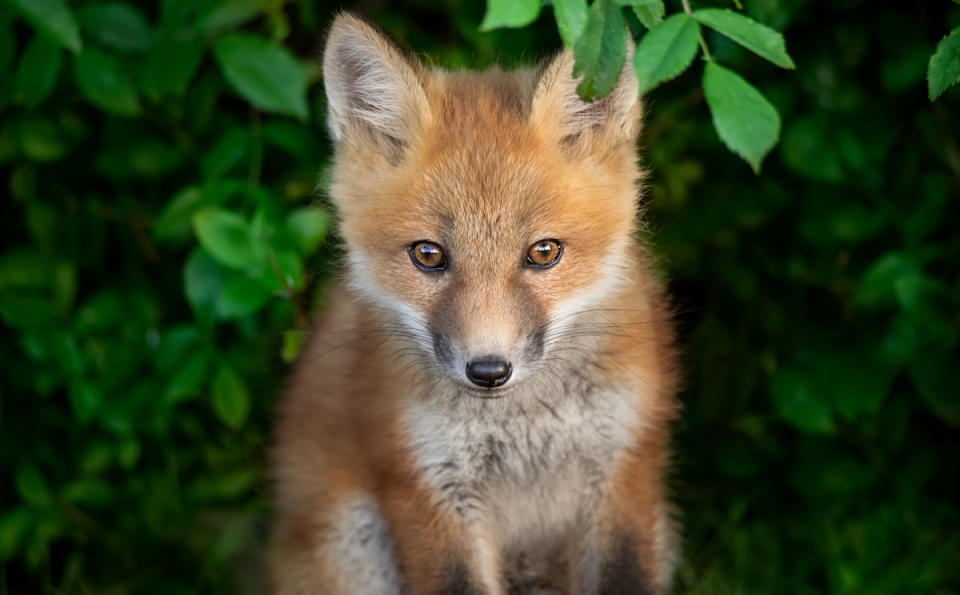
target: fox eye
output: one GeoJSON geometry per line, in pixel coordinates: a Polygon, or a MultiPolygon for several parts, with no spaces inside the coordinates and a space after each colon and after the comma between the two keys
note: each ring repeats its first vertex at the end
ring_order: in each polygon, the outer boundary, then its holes
{"type": "Polygon", "coordinates": [[[544,239],[533,244],[528,250],[526,258],[527,265],[536,268],[548,268],[556,264],[559,260],[563,251],[562,246],[559,241],[552,239],[544,239]]]}
{"type": "Polygon", "coordinates": [[[442,249],[438,244],[428,241],[418,241],[411,245],[409,249],[409,254],[412,261],[419,269],[430,272],[441,271],[446,268],[446,261],[442,249]]]}

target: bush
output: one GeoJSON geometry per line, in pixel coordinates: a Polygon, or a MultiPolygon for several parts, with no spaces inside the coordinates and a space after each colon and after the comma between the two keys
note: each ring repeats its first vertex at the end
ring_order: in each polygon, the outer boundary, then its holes
{"type": "MultiPolygon", "coordinates": [[[[330,157],[317,55],[331,10],[306,0],[204,0],[116,1],[10,0],[0,4],[0,164],[9,195],[0,224],[0,470],[0,593],[262,592],[258,560],[270,514],[265,462],[272,406],[338,260],[329,207],[315,192],[330,157]]],[[[699,62],[649,95],[643,155],[652,175],[647,196],[648,238],[656,247],[678,303],[686,356],[685,414],[679,426],[675,488],[686,526],[679,592],[877,593],[948,592],[960,589],[957,362],[960,301],[960,153],[957,88],[930,104],[924,74],[938,41],[960,22],[960,7],[938,0],[891,8],[860,0],[744,0],[744,13],[784,34],[797,71],[780,71],[721,35],[703,29],[712,57],[752,82],[779,111],[783,132],[760,177],[723,147],[703,106],[699,62]]],[[[447,68],[530,61],[561,45],[549,8],[527,28],[480,32],[482,2],[407,0],[369,13],[402,43],[447,68]]],[[[631,10],[622,14],[642,44],[644,28],[631,10]]]]}

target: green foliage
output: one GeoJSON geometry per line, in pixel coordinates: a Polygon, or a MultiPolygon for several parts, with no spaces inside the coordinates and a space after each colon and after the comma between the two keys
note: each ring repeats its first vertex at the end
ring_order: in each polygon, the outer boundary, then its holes
{"type": "Polygon", "coordinates": [[[253,105],[266,111],[295,116],[303,120],[307,115],[306,92],[306,76],[294,57],[285,49],[256,36],[245,34],[231,34],[220,39],[214,46],[214,53],[226,79],[239,94],[253,105]]]}
{"type": "Polygon", "coordinates": [[[490,7],[486,16],[480,26],[481,30],[489,30],[499,27],[522,27],[528,25],[536,19],[540,12],[540,0],[490,0],[490,7]]]}
{"type": "Polygon", "coordinates": [[[72,13],[64,0],[8,0],[38,31],[54,40],[74,53],[79,53],[82,48],[82,43],[79,29],[72,13]]]}
{"type": "Polygon", "coordinates": [[[575,63],[572,76],[582,78],[577,88],[578,94],[591,101],[607,95],[613,88],[620,76],[625,61],[627,36],[625,22],[620,8],[611,0],[596,0],[590,8],[587,23],[581,36],[574,47],[575,63]]]}
{"type": "MultiPolygon", "coordinates": [[[[273,407],[337,263],[330,208],[315,191],[331,158],[316,55],[333,10],[306,1],[210,0],[106,1],[0,0],[0,169],[5,186],[0,261],[0,593],[262,593],[261,557],[270,508],[266,458],[273,407]]],[[[744,0],[731,24],[702,17],[729,2],[694,2],[688,15],[677,2],[554,0],[552,14],[599,97],[622,65],[628,42],[604,26],[621,20],[637,41],[634,68],[647,90],[643,161],[648,171],[645,218],[676,303],[684,357],[683,415],[677,427],[674,488],[685,526],[679,593],[948,593],[960,591],[960,498],[956,366],[960,358],[960,252],[955,223],[960,217],[960,124],[954,64],[942,35],[960,23],[960,6],[937,0],[890,8],[862,0],[744,0]],[[784,59],[774,30],[785,34],[796,71],[773,68],[764,58],[784,59]],[[722,144],[744,152],[764,175],[749,175],[722,144]],[[784,129],[779,150],[769,151],[780,114],[784,129]],[[702,78],[696,46],[711,53],[702,78]]],[[[501,3],[528,11],[507,24],[529,26],[481,33],[482,2],[387,3],[369,16],[407,46],[445,67],[480,67],[546,56],[561,44],[551,12],[534,3],[501,3]]]]}
{"type": "Polygon", "coordinates": [[[147,24],[144,16],[138,9],[130,5],[118,2],[91,4],[78,13],[82,30],[87,35],[106,47],[122,51],[142,51],[152,47],[152,32],[147,24]]]}
{"type": "Polygon", "coordinates": [[[928,67],[929,97],[932,102],[949,87],[960,82],[960,27],[958,27],[938,43],[935,53],[931,56],[928,67]]]}
{"type": "Polygon", "coordinates": [[[82,52],[74,61],[74,74],[78,88],[86,99],[103,110],[119,115],[133,116],[139,113],[141,108],[133,78],[120,58],[91,47],[82,52]]]}
{"type": "Polygon", "coordinates": [[[704,93],[713,118],[714,126],[723,142],[733,151],[748,161],[758,174],[763,157],[772,149],[778,138],[780,130],[780,118],[776,110],[762,94],[735,73],[715,63],[711,62],[706,65],[703,78],[704,93]]]}
{"type": "Polygon", "coordinates": [[[652,29],[662,22],[665,12],[665,8],[662,0],[641,0],[638,2],[631,2],[634,13],[640,22],[648,29],[652,29]]]}
{"type": "MultiPolygon", "coordinates": [[[[564,44],[573,48],[575,59],[574,77],[583,77],[577,89],[582,100],[593,101],[606,95],[614,86],[623,66],[626,25],[622,7],[630,7],[634,16],[648,31],[637,45],[632,62],[642,94],[676,77],[690,67],[700,44],[706,64],[704,76],[704,94],[715,99],[710,103],[716,129],[720,137],[730,150],[744,158],[758,174],[764,157],[777,142],[779,135],[779,116],[773,106],[750,84],[727,69],[716,65],[697,23],[717,31],[758,55],[783,68],[794,69],[794,63],[786,51],[784,38],[781,34],[749,17],[730,10],[707,8],[694,11],[684,2],[683,11],[664,20],[665,7],[662,0],[594,0],[589,9],[586,25],[582,25],[585,8],[583,0],[563,0],[555,4],[554,16],[564,44]],[[758,126],[751,126],[751,119],[738,116],[741,110],[759,107],[758,126]],[[707,81],[712,83],[712,89],[706,89],[707,81]]],[[[532,12],[527,20],[513,18],[519,4],[492,1],[488,3],[484,28],[524,26],[537,15],[532,12]]]]}
{"type": "Polygon", "coordinates": [[[787,53],[783,36],[779,33],[747,17],[728,9],[702,9],[692,13],[692,17],[702,24],[723,34],[758,55],[783,68],[794,69],[795,65],[787,53]]]}
{"type": "Polygon", "coordinates": [[[637,46],[633,59],[640,92],[645,93],[663,82],[679,76],[691,63],[697,52],[698,37],[700,32],[697,22],[684,13],[670,15],[663,24],[652,29],[637,46]]]}
{"type": "MultiPolygon", "coordinates": [[[[227,365],[221,365],[214,378],[212,386],[213,407],[217,415],[224,423],[233,428],[240,428],[246,419],[249,412],[250,402],[250,396],[241,379],[227,365]]],[[[257,308],[250,308],[251,312],[257,308]]]]}
{"type": "Polygon", "coordinates": [[[26,48],[15,72],[13,84],[14,88],[13,95],[14,101],[21,102],[29,106],[34,106],[43,102],[51,92],[58,76],[61,64],[61,49],[42,36],[36,35],[26,48]]]}
{"type": "Polygon", "coordinates": [[[568,46],[572,46],[582,35],[587,23],[588,17],[588,8],[586,0],[557,0],[553,3],[555,16],[559,32],[564,42],[568,46]]]}

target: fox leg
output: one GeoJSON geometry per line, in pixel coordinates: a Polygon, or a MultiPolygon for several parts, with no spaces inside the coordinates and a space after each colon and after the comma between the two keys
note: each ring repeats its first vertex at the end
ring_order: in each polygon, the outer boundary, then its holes
{"type": "Polygon", "coordinates": [[[271,548],[271,592],[277,595],[502,595],[499,552],[490,536],[475,523],[466,523],[455,514],[443,514],[422,495],[406,492],[377,499],[358,491],[340,499],[338,503],[327,502],[322,512],[293,519],[281,518],[276,525],[271,548]]]}
{"type": "Polygon", "coordinates": [[[397,556],[408,592],[417,595],[502,595],[503,591],[499,549],[491,535],[482,524],[465,520],[457,514],[438,509],[431,500],[408,493],[390,495],[385,506],[391,529],[395,538],[397,556]]]}
{"type": "Polygon", "coordinates": [[[356,494],[329,508],[322,518],[302,518],[300,524],[280,523],[274,536],[272,552],[272,592],[278,595],[348,594],[399,595],[403,592],[400,576],[387,526],[374,501],[367,496],[356,494]]]}
{"type": "Polygon", "coordinates": [[[663,592],[655,584],[645,561],[643,538],[623,527],[600,527],[595,525],[582,532],[570,546],[570,576],[571,592],[581,595],[658,595],[663,592]]]}
{"type": "Polygon", "coordinates": [[[570,545],[571,577],[570,582],[575,593],[609,595],[625,594],[642,595],[661,595],[668,591],[677,556],[676,547],[676,536],[657,461],[641,460],[635,455],[631,455],[615,474],[605,494],[597,499],[597,507],[583,515],[579,533],[570,545]]]}

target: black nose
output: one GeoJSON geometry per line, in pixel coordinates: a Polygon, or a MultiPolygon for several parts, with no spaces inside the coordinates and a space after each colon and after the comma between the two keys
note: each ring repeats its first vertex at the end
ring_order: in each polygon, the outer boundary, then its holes
{"type": "Polygon", "coordinates": [[[484,358],[470,362],[466,366],[466,373],[471,382],[479,386],[487,388],[491,388],[500,386],[507,382],[512,373],[512,367],[510,363],[498,358],[484,358]]]}

